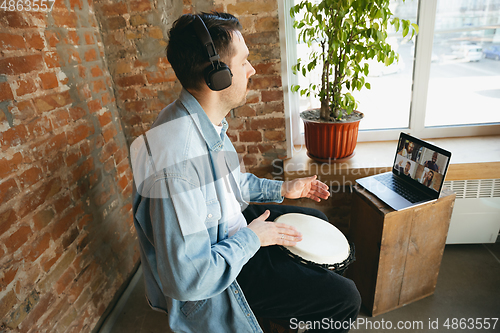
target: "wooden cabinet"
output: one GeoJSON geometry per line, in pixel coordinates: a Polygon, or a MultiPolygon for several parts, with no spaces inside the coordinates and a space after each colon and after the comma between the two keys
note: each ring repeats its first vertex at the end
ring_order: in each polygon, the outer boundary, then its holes
{"type": "Polygon", "coordinates": [[[436,201],[401,211],[395,211],[369,192],[355,185],[353,196],[349,239],[355,244],[356,254],[356,261],[350,265],[346,275],[355,282],[362,297],[362,303],[370,312],[374,316],[384,313],[433,294],[435,290],[455,197],[454,193],[444,189],[440,198],[436,201]]]}

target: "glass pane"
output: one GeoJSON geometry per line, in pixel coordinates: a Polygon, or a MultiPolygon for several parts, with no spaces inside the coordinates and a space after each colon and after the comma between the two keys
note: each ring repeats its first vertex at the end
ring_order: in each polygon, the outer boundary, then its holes
{"type": "MultiPolygon", "coordinates": [[[[370,90],[365,88],[361,91],[351,92],[358,102],[358,110],[364,113],[365,117],[360,124],[360,129],[408,128],[409,123],[410,105],[412,82],[414,43],[401,37],[401,32],[397,33],[393,29],[389,34],[388,41],[400,55],[399,63],[386,67],[383,63],[369,61],[370,72],[366,80],[371,86],[370,90]]],[[[399,0],[391,2],[391,10],[395,16],[404,19],[409,19],[415,24],[417,20],[418,0],[399,0]]],[[[320,83],[321,68],[317,68],[315,73],[309,73],[307,77],[297,75],[300,86],[305,87],[312,83],[320,83]]],[[[300,96],[300,111],[312,108],[316,108],[320,106],[319,100],[313,96],[300,96]]],[[[311,50],[305,43],[297,43],[297,58],[306,59],[311,50]]],[[[320,47],[317,45],[313,45],[312,49],[320,47]]],[[[304,125],[300,121],[301,131],[304,125]]],[[[295,5],[301,1],[295,0],[295,5]]]]}
{"type": "MultiPolygon", "coordinates": [[[[321,82],[321,70],[320,65],[312,71],[308,73],[306,77],[299,73],[296,75],[297,83],[302,87],[308,87],[312,83],[317,84],[321,82]]],[[[317,51],[320,49],[320,45],[314,42],[311,48],[304,42],[297,42],[296,49],[297,59],[308,60],[310,52],[317,51]]],[[[320,101],[312,94],[308,97],[304,95],[304,97],[297,93],[299,97],[299,106],[298,111],[301,112],[306,110],[320,107],[320,101]]],[[[299,130],[302,135],[304,132],[304,124],[302,120],[299,120],[299,130]]],[[[296,17],[297,21],[303,18],[303,14],[301,11],[296,17]]],[[[299,4],[302,0],[294,0],[293,5],[299,4]]],[[[312,0],[311,2],[316,4],[319,0],[312,0]]],[[[300,29],[297,29],[296,36],[298,36],[300,29]]]]}
{"type": "Polygon", "coordinates": [[[438,0],[428,95],[425,123],[426,126],[437,126],[479,124],[500,122],[500,0],[438,0]]]}
{"type": "MultiPolygon", "coordinates": [[[[399,55],[399,62],[386,67],[383,63],[379,63],[375,61],[368,62],[370,68],[370,72],[366,80],[371,85],[371,89],[365,89],[361,91],[356,91],[352,93],[358,102],[358,110],[364,113],[365,117],[360,123],[360,130],[403,128],[409,127],[410,106],[411,102],[412,80],[414,52],[414,40],[410,40],[401,36],[401,31],[396,33],[393,29],[388,38],[388,41],[399,55]]],[[[395,16],[404,19],[409,19],[413,23],[417,22],[418,0],[410,0],[404,1],[399,0],[391,2],[391,10],[395,16]]]]}

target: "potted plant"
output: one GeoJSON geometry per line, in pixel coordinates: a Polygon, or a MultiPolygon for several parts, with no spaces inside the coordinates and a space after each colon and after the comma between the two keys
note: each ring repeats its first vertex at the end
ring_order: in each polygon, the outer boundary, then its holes
{"type": "Polygon", "coordinates": [[[364,80],[370,70],[367,60],[373,59],[388,66],[398,59],[398,55],[387,41],[388,35],[388,28],[392,26],[405,37],[411,33],[411,39],[418,31],[418,26],[407,20],[400,19],[394,16],[389,7],[390,0],[320,0],[313,2],[303,1],[291,8],[291,15],[294,20],[293,26],[299,29],[298,41],[306,43],[310,48],[315,43],[321,48],[317,51],[311,51],[307,60],[298,59],[292,70],[305,76],[317,67],[321,70],[321,82],[304,87],[293,85],[291,90],[307,96],[313,95],[320,99],[321,108],[302,112],[301,116],[305,125],[305,141],[309,156],[320,161],[328,161],[348,158],[353,155],[357,140],[359,122],[364,115],[357,111],[357,102],[349,91],[360,90],[364,88],[370,89],[370,84],[364,80]]]}

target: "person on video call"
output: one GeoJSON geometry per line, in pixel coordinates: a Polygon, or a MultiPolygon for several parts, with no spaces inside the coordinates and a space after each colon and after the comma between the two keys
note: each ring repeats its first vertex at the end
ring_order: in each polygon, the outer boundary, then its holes
{"type": "Polygon", "coordinates": [[[440,171],[439,169],[439,165],[436,163],[438,158],[438,153],[436,152],[434,152],[431,158],[431,160],[429,160],[424,163],[424,167],[426,167],[430,169],[431,170],[438,172],[440,171]]]}
{"type": "Polygon", "coordinates": [[[168,312],[170,328],[176,332],[262,332],[255,317],[288,319],[295,318],[300,321],[322,321],[345,323],[338,332],[347,332],[358,314],[361,300],[355,285],[351,280],[325,269],[307,266],[295,261],[275,245],[294,246],[302,237],[295,229],[284,224],[271,222],[283,213],[298,212],[326,219],[324,214],[314,209],[279,205],[248,205],[247,202],[280,202],[285,198],[309,198],[318,202],[329,197],[328,187],[314,176],[285,182],[258,178],[253,174],[241,172],[236,152],[226,133],[228,125],[225,118],[232,109],[245,104],[249,78],[256,72],[248,60],[249,52],[241,32],[239,20],[230,14],[213,12],[198,15],[184,14],[176,21],[169,32],[167,58],[183,88],[177,100],[162,110],[150,130],[131,145],[134,174],[134,223],[138,236],[148,301],[153,308],[168,312]],[[204,47],[202,41],[207,28],[215,46],[204,47]],[[212,76],[208,71],[222,69],[212,76]]]}
{"type": "Polygon", "coordinates": [[[399,174],[403,174],[407,176],[411,176],[410,174],[411,166],[411,162],[409,161],[406,162],[405,167],[402,167],[402,165],[403,161],[400,161],[397,166],[397,170],[399,174]]]}
{"type": "Polygon", "coordinates": [[[428,187],[431,187],[434,175],[434,173],[433,171],[428,169],[424,169],[424,173],[425,172],[422,180],[422,184],[423,184],[428,187]]]}
{"type": "Polygon", "coordinates": [[[412,159],[413,158],[414,148],[415,146],[413,142],[409,141],[408,140],[405,144],[405,146],[397,153],[400,155],[408,159],[412,159]]]}

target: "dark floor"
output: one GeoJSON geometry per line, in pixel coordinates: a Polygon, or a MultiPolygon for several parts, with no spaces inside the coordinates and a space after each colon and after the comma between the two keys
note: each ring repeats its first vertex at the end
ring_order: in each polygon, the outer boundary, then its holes
{"type": "MultiPolygon", "coordinates": [[[[447,245],[444,253],[435,294],[431,296],[385,314],[370,318],[363,309],[357,321],[358,326],[352,332],[387,332],[392,324],[392,331],[417,332],[500,332],[500,275],[500,243],[493,244],[457,245],[447,245]],[[485,329],[485,318],[497,318],[498,322],[493,319],[486,320],[490,325],[490,329],[485,329]],[[460,329],[460,319],[466,328],[460,329]],[[483,329],[478,329],[481,322],[483,329]],[[473,318],[474,324],[469,320],[473,318]],[[436,323],[438,327],[434,329],[436,323]],[[444,325],[448,322],[449,326],[444,325]]],[[[142,274],[140,268],[138,273],[113,312],[103,326],[99,333],[163,333],[170,332],[166,316],[150,309],[145,300],[142,274]]]]}

